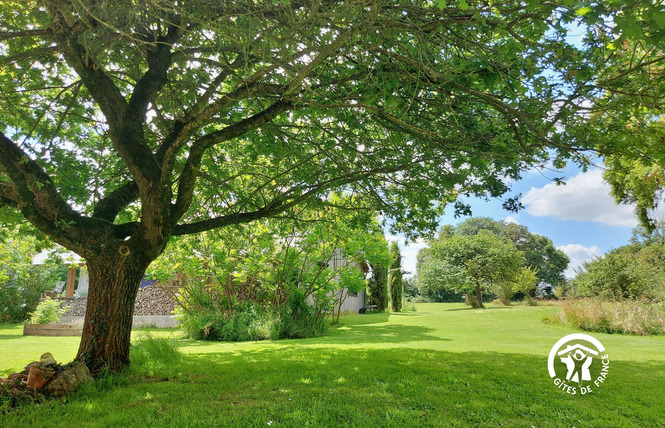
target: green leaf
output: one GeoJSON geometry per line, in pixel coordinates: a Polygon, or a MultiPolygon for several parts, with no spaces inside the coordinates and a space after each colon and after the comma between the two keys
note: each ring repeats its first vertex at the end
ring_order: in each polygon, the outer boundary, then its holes
{"type": "Polygon", "coordinates": [[[592,8],[587,6],[588,7],[583,7],[578,9],[575,11],[575,15],[580,17],[584,16],[593,10],[592,8]]]}

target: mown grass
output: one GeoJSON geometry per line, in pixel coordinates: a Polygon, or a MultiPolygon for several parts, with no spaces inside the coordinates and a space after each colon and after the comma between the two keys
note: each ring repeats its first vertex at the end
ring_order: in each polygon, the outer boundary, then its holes
{"type": "MultiPolygon", "coordinates": [[[[611,354],[611,372],[602,388],[586,396],[571,396],[555,388],[547,374],[546,359],[552,345],[562,336],[575,331],[565,326],[541,323],[542,317],[559,312],[559,307],[498,307],[478,312],[455,304],[419,304],[416,313],[355,315],[346,317],[330,336],[311,339],[240,343],[216,343],[185,340],[172,331],[150,331],[152,337],[170,337],[184,356],[166,368],[153,365],[151,370],[140,360],[128,374],[91,386],[64,401],[50,401],[37,407],[26,406],[3,416],[0,426],[368,426],[533,426],[540,427],[577,426],[661,426],[665,413],[662,403],[665,380],[665,336],[647,337],[595,334],[611,354]]],[[[32,356],[5,358],[7,352],[22,354],[36,338],[13,337],[6,326],[0,329],[0,365],[3,373],[21,368],[32,356]],[[13,360],[14,368],[4,365],[13,360]]],[[[72,356],[78,343],[41,338],[43,345],[39,351],[72,356]]],[[[138,338],[147,332],[135,332],[138,338]]]]}

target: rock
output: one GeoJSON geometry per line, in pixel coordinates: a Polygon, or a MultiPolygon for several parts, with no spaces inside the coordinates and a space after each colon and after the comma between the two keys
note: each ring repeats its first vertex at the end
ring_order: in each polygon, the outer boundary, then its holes
{"type": "Polygon", "coordinates": [[[87,367],[83,363],[79,362],[71,367],[57,374],[42,390],[43,393],[59,397],[70,394],[76,390],[82,383],[94,380],[87,367]]]}
{"type": "Polygon", "coordinates": [[[40,362],[42,366],[55,366],[57,363],[52,354],[47,352],[43,354],[40,358],[40,362]]]}

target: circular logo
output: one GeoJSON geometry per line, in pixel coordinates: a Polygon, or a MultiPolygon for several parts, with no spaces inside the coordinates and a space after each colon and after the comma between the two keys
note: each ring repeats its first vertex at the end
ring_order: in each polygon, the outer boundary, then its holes
{"type": "Polygon", "coordinates": [[[548,359],[548,371],[556,386],[563,391],[572,395],[578,394],[583,395],[588,394],[602,386],[609,372],[609,356],[604,347],[597,339],[587,334],[575,333],[566,336],[557,341],[550,351],[548,359]]]}

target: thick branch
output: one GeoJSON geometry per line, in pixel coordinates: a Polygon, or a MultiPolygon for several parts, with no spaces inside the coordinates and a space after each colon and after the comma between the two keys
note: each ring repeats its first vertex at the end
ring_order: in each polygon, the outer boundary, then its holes
{"type": "Polygon", "coordinates": [[[18,205],[18,199],[14,191],[13,187],[10,183],[2,182],[0,180],[0,205],[7,205],[15,207],[19,206],[18,205]]]}
{"type": "Polygon", "coordinates": [[[205,136],[193,143],[190,153],[180,178],[177,201],[174,207],[174,215],[176,219],[180,217],[188,210],[191,203],[196,181],[199,174],[199,170],[202,158],[206,150],[216,144],[236,138],[271,121],[281,113],[292,107],[291,103],[282,101],[278,101],[265,110],[235,124],[205,136]]]}
{"type": "Polygon", "coordinates": [[[148,106],[150,101],[155,95],[167,82],[167,72],[171,65],[172,57],[171,49],[173,44],[183,32],[179,26],[171,26],[166,36],[159,38],[155,46],[150,48],[147,54],[147,59],[149,66],[148,70],[135,86],[133,93],[129,102],[129,111],[132,117],[144,121],[148,106]]]}
{"type": "Polygon", "coordinates": [[[57,38],[60,45],[67,60],[81,78],[86,87],[99,106],[107,120],[112,132],[120,126],[126,114],[127,108],[127,103],[121,92],[97,62],[91,57],[91,53],[84,48],[78,40],[78,35],[71,33],[69,29],[63,28],[57,38]]]}
{"type": "Polygon", "coordinates": [[[32,30],[15,31],[7,32],[0,32],[0,41],[16,38],[24,37],[45,36],[51,36],[55,33],[50,29],[34,29],[32,30]]]}
{"type": "Polygon", "coordinates": [[[136,121],[130,114],[129,105],[118,88],[86,49],[80,43],[76,34],[71,32],[68,28],[61,28],[57,35],[58,42],[62,47],[67,60],[81,78],[84,84],[101,109],[107,121],[114,146],[134,177],[139,187],[147,194],[160,183],[159,165],[143,137],[143,122],[136,121]]]}
{"type": "Polygon", "coordinates": [[[1,186],[3,199],[15,200],[16,205],[27,219],[40,230],[68,248],[81,251],[91,244],[80,237],[87,235],[91,238],[90,234],[81,233],[82,217],[69,206],[60,195],[50,177],[36,162],[31,159],[12,141],[0,132],[0,171],[6,174],[13,184],[11,191],[7,190],[7,185],[1,186]]]}
{"type": "Polygon", "coordinates": [[[139,194],[139,190],[135,181],[131,181],[118,188],[102,199],[95,208],[93,213],[93,217],[103,219],[112,222],[119,213],[132,202],[138,198],[139,194]]]}

